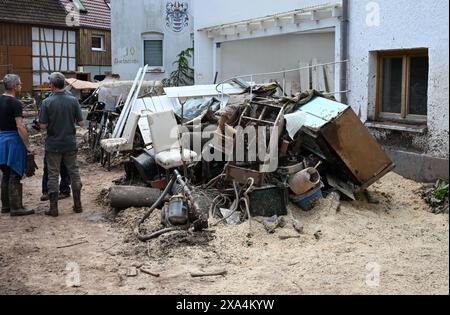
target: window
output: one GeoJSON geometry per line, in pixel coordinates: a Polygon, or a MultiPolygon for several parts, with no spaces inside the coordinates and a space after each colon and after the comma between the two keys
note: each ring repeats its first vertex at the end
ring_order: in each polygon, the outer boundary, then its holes
{"type": "Polygon", "coordinates": [[[92,50],[95,51],[104,51],[104,36],[98,35],[93,35],[92,38],[92,50]]]}
{"type": "Polygon", "coordinates": [[[388,52],[379,52],[378,55],[377,114],[377,118],[383,120],[391,120],[409,122],[426,122],[428,110],[428,84],[429,62],[427,49],[419,49],[417,50],[407,50],[388,52]]]}
{"type": "Polygon", "coordinates": [[[148,64],[150,68],[151,67],[162,67],[163,65],[163,41],[161,40],[145,40],[144,43],[144,64],[148,64]]]}
{"type": "Polygon", "coordinates": [[[83,13],[87,13],[87,11],[83,4],[82,4],[81,0],[75,0],[71,1],[73,2],[75,6],[79,11],[83,13]]]}

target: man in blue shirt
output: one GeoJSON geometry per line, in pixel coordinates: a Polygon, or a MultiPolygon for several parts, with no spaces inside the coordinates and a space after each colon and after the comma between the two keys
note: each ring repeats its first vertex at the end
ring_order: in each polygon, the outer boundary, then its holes
{"type": "Polygon", "coordinates": [[[50,209],[44,214],[55,217],[58,217],[58,203],[59,179],[61,160],[65,164],[69,173],[71,180],[74,205],[73,209],[75,213],[82,213],[81,196],[81,190],[82,186],[77,159],[76,130],[75,123],[82,127],[84,126],[81,110],[77,99],[64,90],[65,78],[63,74],[57,72],[51,74],[49,78],[50,84],[53,94],[42,103],[40,117],[40,125],[41,129],[47,130],[47,137],[45,143],[45,147],[48,164],[50,209]]]}

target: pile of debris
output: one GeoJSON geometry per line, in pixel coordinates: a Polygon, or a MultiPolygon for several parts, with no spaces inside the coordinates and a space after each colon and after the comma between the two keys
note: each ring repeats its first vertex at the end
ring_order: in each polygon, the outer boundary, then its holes
{"type": "MultiPolygon", "coordinates": [[[[112,207],[122,208],[135,207],[150,207],[134,231],[140,240],[148,240],[170,231],[193,228],[197,231],[222,223],[238,224],[251,219],[255,217],[271,218],[273,225],[281,222],[280,218],[286,215],[289,200],[305,211],[310,211],[321,198],[328,197],[338,203],[341,198],[355,200],[358,195],[396,167],[350,107],[316,91],[300,93],[292,97],[286,97],[277,83],[257,85],[235,80],[227,84],[163,89],[166,95],[138,99],[139,89],[132,91],[122,112],[112,139],[102,142],[102,146],[109,151],[120,151],[120,147],[130,147],[127,138],[131,140],[138,127],[146,147],[140,152],[135,152],[125,167],[127,178],[139,177],[146,186],[156,189],[150,192],[131,193],[132,189],[118,186],[111,189],[112,207]],[[162,229],[146,234],[139,227],[155,209],[160,209],[162,229]],[[125,128],[132,121],[131,128],[125,128]]],[[[139,86],[139,77],[134,82],[139,86]]]]}

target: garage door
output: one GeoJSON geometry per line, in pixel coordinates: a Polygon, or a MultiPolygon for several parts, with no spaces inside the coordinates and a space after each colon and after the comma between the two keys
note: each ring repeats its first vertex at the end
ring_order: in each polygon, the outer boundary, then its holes
{"type": "MultiPolygon", "coordinates": [[[[310,34],[290,34],[259,38],[225,42],[220,44],[220,63],[218,69],[220,78],[224,80],[242,75],[274,72],[299,68],[316,64],[333,62],[335,59],[335,39],[334,32],[329,32],[310,34]]],[[[263,83],[275,80],[281,84],[284,80],[286,84],[286,92],[296,92],[300,89],[301,77],[300,71],[295,71],[284,74],[277,74],[254,77],[254,81],[263,83]]],[[[330,80],[326,84],[334,89],[334,69],[320,69],[317,75],[323,77],[328,72],[327,76],[330,80]]],[[[314,81],[314,74],[311,70],[310,73],[306,72],[308,82],[311,76],[314,81]]],[[[316,88],[323,91],[326,88],[316,88]]],[[[248,76],[245,80],[251,80],[248,76]]]]}

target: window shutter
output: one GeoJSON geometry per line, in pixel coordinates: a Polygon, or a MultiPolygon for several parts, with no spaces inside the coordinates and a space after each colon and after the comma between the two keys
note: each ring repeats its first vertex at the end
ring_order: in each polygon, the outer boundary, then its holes
{"type": "Polygon", "coordinates": [[[144,63],[149,65],[151,67],[162,67],[163,65],[163,41],[161,40],[145,40],[144,43],[144,63]]]}

